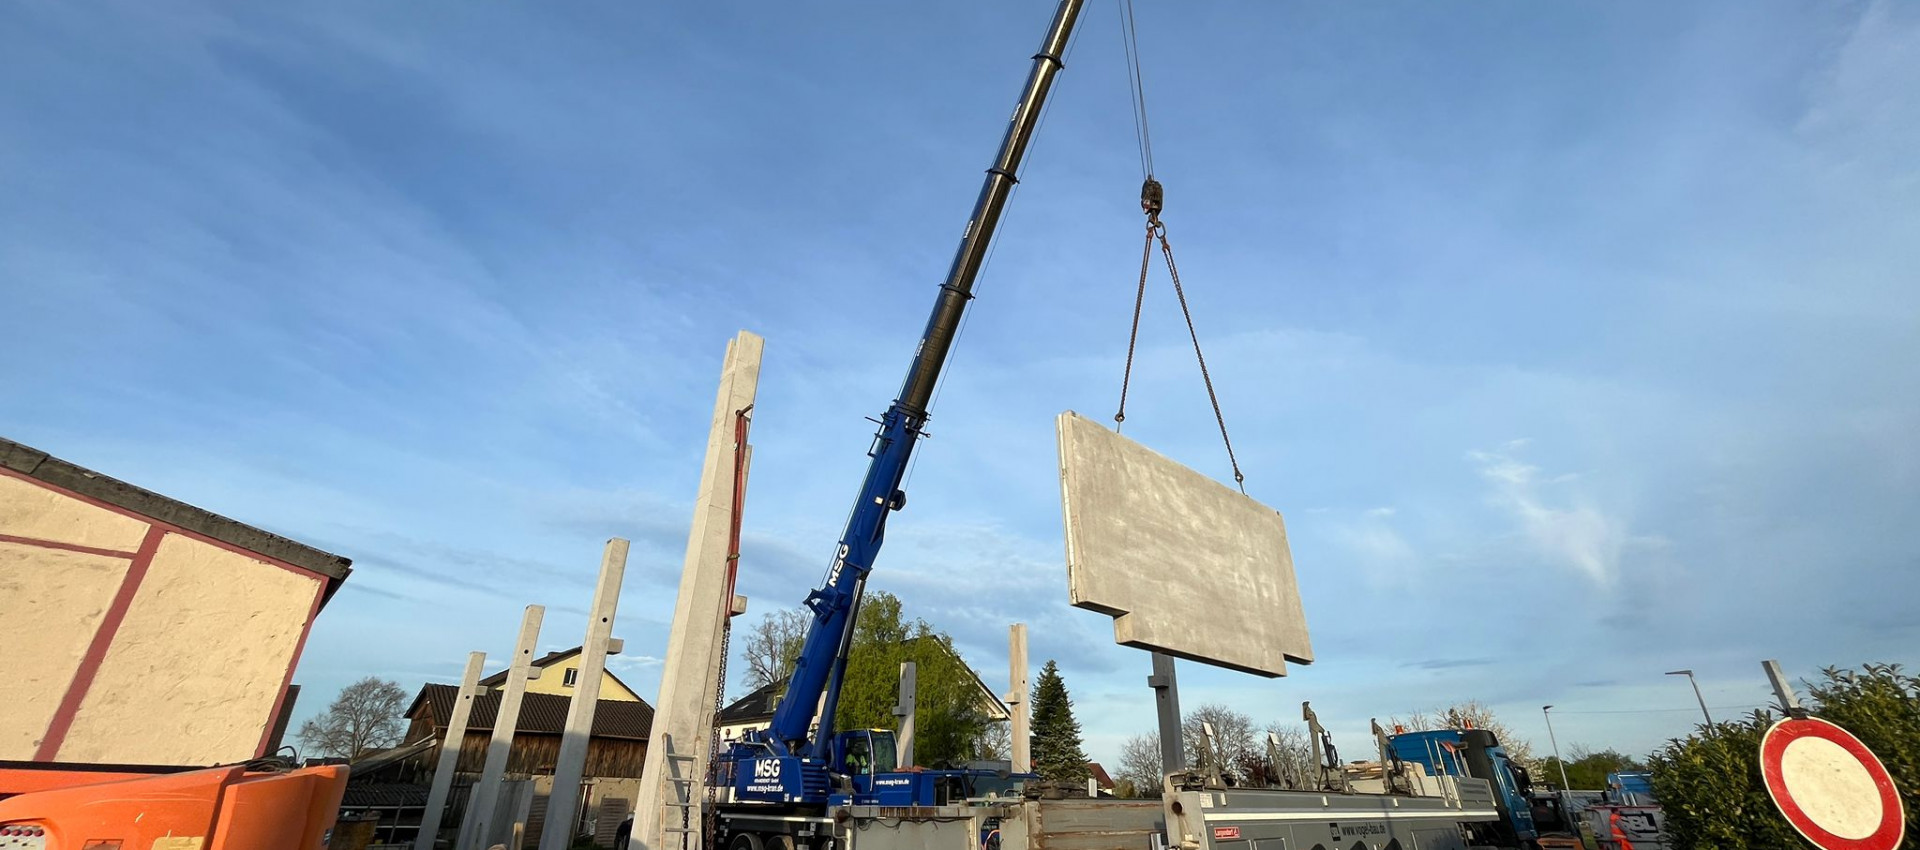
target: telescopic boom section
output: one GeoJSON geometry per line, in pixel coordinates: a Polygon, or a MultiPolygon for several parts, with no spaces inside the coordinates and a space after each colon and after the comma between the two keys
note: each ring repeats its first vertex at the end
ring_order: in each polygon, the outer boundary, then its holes
{"type": "Polygon", "coordinates": [[[994,161],[990,167],[947,278],[943,284],[899,396],[884,415],[870,455],[872,459],[859,497],[824,583],[806,598],[813,618],[787,691],[776,709],[765,742],[777,749],[810,758],[825,758],[832,737],[835,712],[854,622],[866,579],[881,546],[887,513],[905,505],[900,484],[928,413],[928,407],[1001,216],[1056,74],[1063,68],[1062,57],[1084,0],[1061,0],[1028,77],[994,161]],[[818,705],[818,738],[808,735],[818,705]]]}

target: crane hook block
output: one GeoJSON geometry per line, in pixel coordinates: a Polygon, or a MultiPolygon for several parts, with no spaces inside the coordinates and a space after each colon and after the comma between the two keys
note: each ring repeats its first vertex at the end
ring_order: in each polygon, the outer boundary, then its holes
{"type": "Polygon", "coordinates": [[[1141,191],[1141,206],[1144,212],[1150,220],[1156,220],[1163,208],[1164,194],[1162,184],[1152,177],[1147,177],[1143,183],[1141,191]]]}

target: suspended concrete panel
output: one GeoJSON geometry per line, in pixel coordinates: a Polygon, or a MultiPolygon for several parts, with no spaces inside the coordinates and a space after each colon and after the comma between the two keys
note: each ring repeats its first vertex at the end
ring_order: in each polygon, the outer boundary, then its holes
{"type": "Polygon", "coordinates": [[[1114,616],[1115,642],[1268,677],[1285,676],[1285,662],[1311,663],[1313,655],[1281,514],[1226,486],[1068,410],[1057,419],[1071,604],[1114,616]]]}

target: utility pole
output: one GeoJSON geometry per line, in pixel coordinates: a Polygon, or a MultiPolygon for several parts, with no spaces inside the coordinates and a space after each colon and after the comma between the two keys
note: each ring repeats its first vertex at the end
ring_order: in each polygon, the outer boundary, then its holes
{"type": "Polygon", "coordinates": [[[1713,727],[1713,722],[1692,670],[1687,669],[1666,672],[1666,675],[1684,675],[1692,685],[1693,689],[1709,730],[1713,727]]]}
{"type": "Polygon", "coordinates": [[[1554,705],[1549,704],[1542,707],[1554,753],[1554,756],[1562,778],[1562,791],[1572,790],[1567,775],[1565,763],[1557,747],[1557,740],[1551,723],[1550,710],[1554,705]]]}

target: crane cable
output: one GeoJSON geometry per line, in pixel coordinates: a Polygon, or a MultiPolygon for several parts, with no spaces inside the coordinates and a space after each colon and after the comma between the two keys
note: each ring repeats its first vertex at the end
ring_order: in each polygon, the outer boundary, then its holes
{"type": "Polygon", "coordinates": [[[1154,244],[1158,242],[1189,332],[1205,388],[1230,461],[1236,486],[1245,494],[1244,477],[1238,463],[1204,356],[1164,224],[1159,217],[1164,205],[1164,189],[1153,173],[1152,151],[1132,0],[1116,0],[1120,8],[1121,33],[1127,61],[1132,106],[1142,171],[1141,208],[1147,219],[1144,243],[1118,410],[1115,415],[1116,429],[1125,422],[1125,407],[1137,345],[1139,325],[1154,244]]]}
{"type": "Polygon", "coordinates": [[[1120,22],[1122,39],[1127,63],[1131,96],[1130,101],[1135,121],[1136,139],[1139,150],[1143,177],[1150,180],[1153,174],[1152,151],[1145,102],[1132,0],[1117,0],[1120,10],[1120,22]]]}

